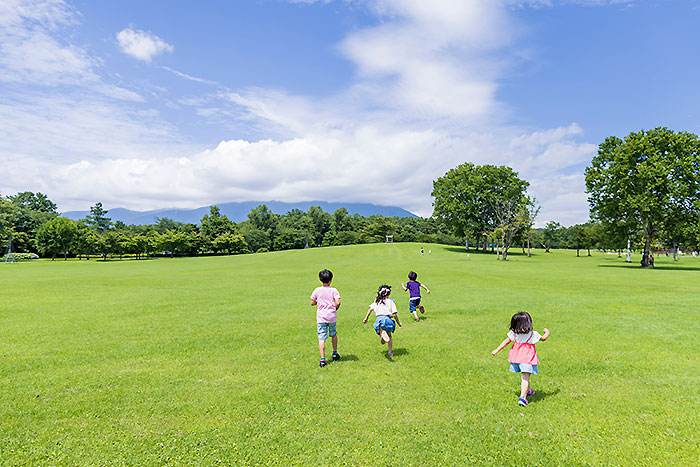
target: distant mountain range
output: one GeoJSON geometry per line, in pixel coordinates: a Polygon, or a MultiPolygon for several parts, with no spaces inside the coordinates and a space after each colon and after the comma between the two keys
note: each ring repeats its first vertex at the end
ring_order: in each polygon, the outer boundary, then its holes
{"type": "MultiPolygon", "coordinates": [[[[276,201],[247,201],[216,204],[220,209],[221,214],[226,216],[230,220],[236,222],[247,220],[247,215],[255,207],[264,204],[275,214],[284,214],[296,208],[306,212],[312,206],[319,206],[326,212],[332,213],[342,207],[346,208],[350,215],[357,214],[364,216],[379,215],[390,217],[419,217],[414,214],[402,208],[391,206],[383,206],[365,203],[334,203],[319,201],[309,201],[294,203],[288,203],[276,201]]],[[[210,205],[194,209],[161,209],[141,212],[122,208],[115,208],[108,211],[107,215],[113,222],[120,221],[128,225],[147,225],[154,224],[157,218],[169,218],[178,222],[199,224],[202,217],[210,212],[210,205]]],[[[67,211],[60,215],[75,220],[84,219],[91,211],[67,211]]]]}

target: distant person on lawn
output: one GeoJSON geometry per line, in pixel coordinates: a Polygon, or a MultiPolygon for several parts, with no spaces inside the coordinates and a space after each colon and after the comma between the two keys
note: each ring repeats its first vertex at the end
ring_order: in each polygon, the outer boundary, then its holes
{"type": "Polygon", "coordinates": [[[404,291],[409,291],[409,311],[414,315],[415,321],[419,321],[417,313],[417,308],[423,314],[425,310],[421,304],[420,306],[421,296],[420,288],[423,287],[428,294],[431,291],[423,284],[416,281],[418,274],[411,270],[408,275],[409,280],[406,284],[402,283],[402,287],[404,291]]]}
{"type": "Polygon", "coordinates": [[[379,336],[382,344],[388,343],[388,356],[393,356],[393,343],[392,334],[396,329],[395,325],[402,326],[397,314],[398,312],[394,300],[389,297],[391,293],[391,286],[387,285],[383,285],[379,287],[377,297],[373,303],[369,305],[368,311],[362,323],[366,323],[372,311],[374,311],[376,318],[374,325],[374,329],[379,336]]]}
{"type": "Polygon", "coordinates": [[[337,310],[340,306],[340,295],[338,291],[330,285],[333,278],[333,273],[329,270],[325,269],[319,272],[319,279],[322,283],[322,287],[318,287],[311,293],[311,306],[317,306],[317,331],[319,344],[320,360],[319,366],[322,368],[326,365],[325,350],[325,341],[331,336],[333,349],[332,360],[335,361],[341,359],[337,351],[338,343],[336,327],[337,317],[337,310]]]}
{"type": "Polygon", "coordinates": [[[531,374],[538,374],[538,368],[539,360],[535,348],[535,344],[540,341],[544,341],[549,337],[550,333],[548,329],[544,327],[544,334],[540,335],[537,331],[533,331],[533,328],[531,316],[526,312],[521,312],[513,315],[511,321],[510,330],[507,334],[507,338],[495,349],[491,352],[494,356],[507,345],[511,342],[514,343],[509,353],[508,359],[510,363],[510,372],[516,373],[521,372],[521,393],[517,403],[522,406],[527,406],[528,402],[527,397],[532,396],[535,392],[530,386],[530,378],[531,374]]]}

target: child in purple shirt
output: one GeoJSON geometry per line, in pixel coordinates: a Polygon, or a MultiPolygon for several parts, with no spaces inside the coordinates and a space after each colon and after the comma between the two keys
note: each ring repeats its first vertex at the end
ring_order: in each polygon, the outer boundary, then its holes
{"type": "Polygon", "coordinates": [[[420,288],[423,287],[428,294],[431,291],[423,284],[416,281],[418,275],[412,271],[408,275],[409,280],[406,284],[402,283],[403,291],[409,291],[409,311],[415,316],[415,321],[419,321],[417,314],[417,307],[423,315],[424,312],[424,307],[420,305],[421,297],[420,288]]]}
{"type": "Polygon", "coordinates": [[[326,365],[325,352],[325,341],[331,336],[333,348],[332,360],[335,361],[341,359],[337,351],[338,343],[336,328],[337,316],[337,310],[340,306],[340,295],[338,291],[330,285],[333,278],[332,272],[326,269],[319,272],[319,279],[322,283],[322,287],[318,287],[311,293],[311,306],[317,306],[317,331],[319,344],[320,360],[319,366],[322,368],[326,365]]]}

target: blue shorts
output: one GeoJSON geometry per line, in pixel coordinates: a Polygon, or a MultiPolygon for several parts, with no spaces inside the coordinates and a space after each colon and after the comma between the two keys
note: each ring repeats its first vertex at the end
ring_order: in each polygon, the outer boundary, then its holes
{"type": "Polygon", "coordinates": [[[514,363],[510,363],[510,372],[517,373],[523,372],[524,373],[538,374],[538,365],[534,365],[522,363],[520,364],[514,363]]]}
{"type": "Polygon", "coordinates": [[[409,299],[409,311],[412,312],[416,312],[421,300],[421,299],[422,298],[418,297],[417,298],[413,298],[409,299]]]}
{"type": "Polygon", "coordinates": [[[395,323],[391,317],[385,315],[381,315],[377,317],[377,318],[374,324],[374,329],[379,336],[380,332],[380,328],[382,328],[388,332],[394,332],[396,327],[395,323]]]}
{"type": "Polygon", "coordinates": [[[337,334],[336,329],[336,323],[317,323],[317,327],[318,339],[320,341],[324,341],[328,339],[328,337],[332,337],[337,334]]]}

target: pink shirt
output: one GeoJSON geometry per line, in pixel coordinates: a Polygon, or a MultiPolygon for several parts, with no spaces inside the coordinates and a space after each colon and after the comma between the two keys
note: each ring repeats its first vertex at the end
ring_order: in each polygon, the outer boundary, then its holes
{"type": "Polygon", "coordinates": [[[335,299],[340,299],[339,292],[335,288],[328,286],[316,287],[312,293],[310,299],[316,301],[317,305],[317,323],[335,323],[337,320],[337,316],[335,299]]]}

